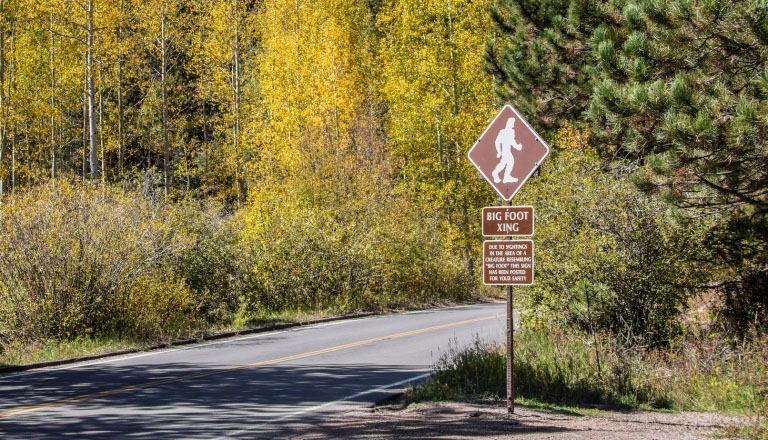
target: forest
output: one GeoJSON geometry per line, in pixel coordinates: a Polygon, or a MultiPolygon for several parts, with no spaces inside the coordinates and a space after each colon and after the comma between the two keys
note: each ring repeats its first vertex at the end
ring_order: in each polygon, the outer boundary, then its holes
{"type": "Polygon", "coordinates": [[[495,110],[491,75],[484,72],[482,53],[486,39],[493,34],[487,3],[418,3],[209,1],[55,1],[46,3],[2,0],[0,60],[0,191],[2,195],[0,261],[0,346],[95,337],[157,338],[250,320],[253,316],[289,310],[367,310],[466,298],[476,293],[478,205],[494,201],[465,160],[465,150],[495,110]]]}
{"type": "Polygon", "coordinates": [[[0,0],[0,363],[21,363],[66,344],[120,346],[181,337],[300,315],[389,310],[500,296],[501,290],[482,286],[480,209],[501,203],[465,154],[504,103],[513,103],[552,147],[553,152],[513,201],[536,208],[536,285],[516,290],[525,328],[564,328],[591,344],[626,354],[676,349],[692,341],[702,344],[717,341],[730,356],[737,347],[761,347],[768,321],[768,4],[763,0],[735,2],[720,0],[193,0],[0,0]]]}

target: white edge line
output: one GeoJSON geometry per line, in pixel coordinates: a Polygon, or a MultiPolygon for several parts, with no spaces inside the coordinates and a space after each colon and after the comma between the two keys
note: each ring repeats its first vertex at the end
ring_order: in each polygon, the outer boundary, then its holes
{"type": "Polygon", "coordinates": [[[371,317],[363,317],[346,320],[342,320],[326,323],[319,323],[314,325],[300,326],[296,326],[288,329],[264,332],[256,334],[222,339],[222,340],[196,344],[175,348],[159,350],[155,350],[131,356],[118,356],[113,358],[92,362],[86,361],[62,367],[36,369],[31,371],[13,373],[6,375],[0,375],[0,380],[5,378],[26,376],[36,374],[80,368],[96,365],[135,359],[150,356],[194,349],[220,344],[252,339],[304,329],[325,327],[365,319],[371,317]]]}
{"type": "Polygon", "coordinates": [[[467,157],[483,177],[499,195],[504,201],[510,201],[519,191],[534,172],[540,167],[542,162],[547,158],[551,150],[548,144],[530,125],[525,118],[518,112],[516,108],[509,103],[506,103],[478,138],[478,140],[481,139],[494,123],[501,115],[506,107],[509,107],[515,114],[535,136],[535,138],[539,140],[545,148],[546,152],[536,165],[517,187],[513,193],[507,198],[500,191],[492,182],[490,178],[486,175],[470,156],[470,152],[478,142],[477,140],[467,152],[467,157]]]}
{"type": "Polygon", "coordinates": [[[325,403],[301,410],[289,413],[276,419],[255,425],[241,430],[226,434],[225,436],[216,438],[215,440],[223,440],[230,439],[241,434],[260,428],[264,426],[282,421],[304,414],[317,411],[327,407],[335,405],[342,402],[347,401],[366,395],[382,391],[394,387],[422,379],[430,375],[432,373],[425,373],[420,375],[382,386],[353,394],[334,401],[325,403]]]}
{"type": "Polygon", "coordinates": [[[154,350],[130,356],[119,356],[112,358],[90,362],[91,361],[85,361],[65,366],[59,367],[44,368],[21,372],[0,375],[0,380],[25,376],[87,367],[97,365],[140,358],[150,356],[200,348],[219,344],[228,343],[252,339],[289,332],[303,330],[311,328],[318,328],[325,327],[367,319],[427,312],[465,307],[469,305],[458,305],[449,307],[442,307],[398,313],[387,315],[378,315],[356,318],[344,319],[327,323],[322,323],[296,326],[288,329],[264,332],[251,335],[239,336],[205,343],[193,344],[181,347],[168,349],[154,350]]]}

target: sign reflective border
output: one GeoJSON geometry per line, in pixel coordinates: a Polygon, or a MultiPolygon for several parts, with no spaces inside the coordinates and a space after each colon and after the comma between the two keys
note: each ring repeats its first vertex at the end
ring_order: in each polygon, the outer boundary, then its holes
{"type": "Polygon", "coordinates": [[[531,206],[498,206],[496,207],[484,207],[482,211],[482,236],[529,236],[534,234],[534,208],[531,206]]]}
{"type": "Polygon", "coordinates": [[[532,240],[488,240],[483,242],[483,284],[488,285],[532,285],[534,281],[534,245],[532,240]]]}

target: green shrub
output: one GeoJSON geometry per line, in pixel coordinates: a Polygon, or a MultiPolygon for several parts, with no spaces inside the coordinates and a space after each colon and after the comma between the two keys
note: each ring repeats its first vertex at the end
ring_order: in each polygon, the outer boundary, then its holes
{"type": "Polygon", "coordinates": [[[327,181],[321,189],[297,182],[296,188],[282,181],[267,186],[252,194],[250,205],[241,211],[244,227],[241,236],[243,247],[249,252],[252,269],[249,276],[246,306],[252,312],[263,310],[271,312],[290,308],[305,310],[329,308],[340,311],[365,309],[372,310],[469,297],[475,286],[459,257],[445,247],[445,240],[440,236],[439,221],[426,215],[415,205],[386,187],[340,189],[338,185],[365,185],[341,180],[327,181]]]}
{"type": "Polygon", "coordinates": [[[224,212],[222,206],[212,202],[201,202],[190,200],[170,205],[169,220],[179,247],[169,257],[169,269],[177,279],[182,280],[193,296],[199,316],[209,325],[231,322],[238,309],[240,296],[243,287],[245,263],[238,241],[238,227],[230,214],[224,212]]]}
{"type": "Polygon", "coordinates": [[[721,290],[720,303],[717,308],[717,318],[726,333],[742,338],[751,336],[755,327],[763,334],[768,333],[768,219],[755,214],[754,210],[744,207],[731,215],[727,222],[712,231],[710,242],[715,250],[718,258],[726,262],[729,272],[720,279],[725,281],[721,290]]]}
{"type": "Polygon", "coordinates": [[[523,193],[520,202],[533,204],[536,208],[536,284],[521,291],[529,316],[541,322],[551,320],[552,314],[579,328],[590,331],[609,331],[625,344],[665,344],[679,332],[679,319],[688,299],[712,274],[708,272],[704,234],[706,221],[693,224],[682,221],[667,206],[644,195],[627,183],[604,172],[596,154],[586,146],[566,148],[554,154],[544,166],[540,177],[532,181],[523,193]]]}
{"type": "Polygon", "coordinates": [[[211,207],[205,208],[191,202],[174,205],[145,199],[141,194],[106,186],[74,185],[65,181],[56,181],[9,197],[0,209],[0,346],[11,343],[16,345],[51,339],[70,340],[82,337],[120,337],[145,340],[187,333],[205,323],[219,322],[231,318],[237,308],[238,280],[242,278],[235,249],[236,235],[230,220],[211,207]]]}

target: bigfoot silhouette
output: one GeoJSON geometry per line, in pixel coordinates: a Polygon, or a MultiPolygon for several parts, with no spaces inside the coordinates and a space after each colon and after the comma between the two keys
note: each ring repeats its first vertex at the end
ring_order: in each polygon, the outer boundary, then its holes
{"type": "Polygon", "coordinates": [[[492,176],[495,183],[515,183],[519,180],[511,175],[514,164],[514,158],[512,154],[511,147],[520,152],[522,146],[515,140],[515,118],[509,118],[505,128],[498,133],[495,143],[497,153],[496,157],[501,159],[492,173],[492,176]],[[504,170],[503,182],[500,178],[499,173],[504,170]]]}

